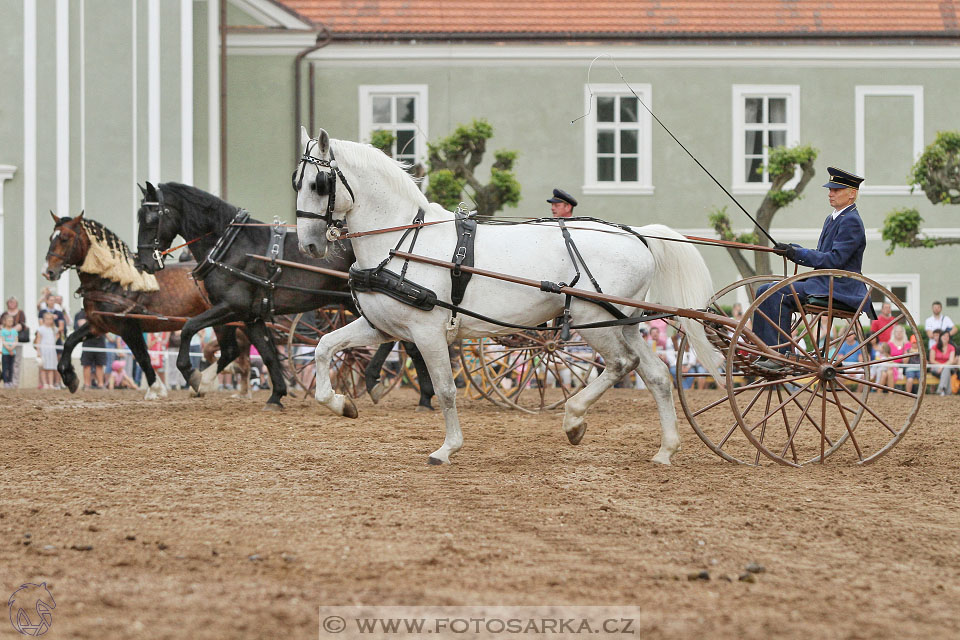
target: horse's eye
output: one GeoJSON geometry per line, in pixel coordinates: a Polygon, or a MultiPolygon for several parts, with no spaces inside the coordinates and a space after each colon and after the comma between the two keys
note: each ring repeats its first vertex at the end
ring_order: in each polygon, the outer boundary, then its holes
{"type": "Polygon", "coordinates": [[[159,214],[154,211],[147,211],[144,215],[144,224],[151,225],[157,224],[159,220],[159,214]]]}

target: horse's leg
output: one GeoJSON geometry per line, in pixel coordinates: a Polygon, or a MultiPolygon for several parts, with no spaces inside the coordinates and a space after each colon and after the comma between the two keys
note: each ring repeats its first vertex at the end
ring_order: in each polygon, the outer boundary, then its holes
{"type": "Polygon", "coordinates": [[[387,393],[381,381],[380,376],[382,369],[387,358],[391,352],[395,343],[391,342],[387,342],[380,346],[371,359],[364,372],[366,389],[375,405],[387,393]]]}
{"type": "Polygon", "coordinates": [[[126,326],[121,336],[131,351],[136,362],[140,366],[147,381],[148,389],[144,399],[151,400],[167,397],[167,389],[163,381],[158,378],[152,366],[150,355],[139,323],[134,322],[126,326]]]}
{"type": "Polygon", "coordinates": [[[78,344],[90,334],[92,330],[92,325],[88,322],[68,336],[64,342],[63,349],[57,367],[59,373],[65,385],[69,388],[71,393],[75,393],[79,386],[79,381],[71,361],[72,352],[78,344]]]}
{"type": "Polygon", "coordinates": [[[414,343],[407,342],[403,342],[404,349],[413,362],[417,375],[418,384],[420,389],[420,397],[418,406],[418,410],[423,409],[433,411],[431,400],[435,393],[434,389],[428,368],[419,350],[414,343]]]}
{"type": "Polygon", "coordinates": [[[283,376],[283,372],[276,346],[270,336],[267,328],[262,319],[246,323],[248,336],[261,355],[270,375],[271,381],[271,395],[263,410],[278,410],[283,408],[281,398],[287,394],[286,383],[283,376]]]}
{"type": "Polygon", "coordinates": [[[626,340],[621,329],[615,327],[608,329],[581,330],[581,337],[604,358],[604,370],[596,379],[590,382],[566,402],[563,424],[563,428],[571,444],[579,444],[586,430],[585,413],[596,402],[602,394],[612,387],[625,375],[639,364],[640,358],[633,348],[626,340]]]}
{"type": "Polygon", "coordinates": [[[666,364],[655,355],[639,334],[639,328],[629,326],[624,332],[641,360],[636,370],[653,396],[657,405],[661,427],[661,445],[657,454],[651,460],[655,462],[670,465],[673,456],[681,449],[679,433],[677,427],[677,419],[673,396],[673,384],[669,369],[666,364]]]}
{"type": "Polygon", "coordinates": [[[322,336],[315,350],[316,372],[316,382],[315,399],[326,406],[337,415],[354,418],[358,415],[355,405],[344,395],[335,393],[332,387],[329,370],[331,360],[334,354],[347,348],[374,345],[390,341],[392,338],[373,327],[365,318],[361,317],[346,326],[322,336]]]}
{"type": "Polygon", "coordinates": [[[227,303],[219,303],[211,308],[191,318],[186,322],[181,330],[181,342],[177,360],[177,367],[193,390],[198,393],[202,379],[201,374],[193,369],[190,359],[190,343],[194,335],[199,331],[209,326],[221,325],[238,319],[237,314],[231,309],[227,303]]]}
{"type": "Polygon", "coordinates": [[[436,393],[445,423],[445,437],[443,445],[428,456],[428,465],[450,464],[450,456],[455,453],[462,447],[463,437],[456,408],[456,389],[447,343],[443,334],[439,332],[419,332],[414,335],[417,347],[429,372],[429,376],[436,393]]]}
{"type": "Polygon", "coordinates": [[[217,377],[227,366],[236,359],[239,354],[239,348],[236,336],[237,326],[219,326],[214,328],[220,352],[220,357],[215,366],[208,366],[201,374],[201,381],[196,394],[200,397],[217,389],[217,377]]]}
{"type": "Polygon", "coordinates": [[[249,345],[247,347],[247,353],[240,352],[235,361],[234,366],[240,378],[240,382],[237,393],[233,394],[232,397],[247,399],[252,399],[252,394],[250,390],[250,368],[249,345]]]}

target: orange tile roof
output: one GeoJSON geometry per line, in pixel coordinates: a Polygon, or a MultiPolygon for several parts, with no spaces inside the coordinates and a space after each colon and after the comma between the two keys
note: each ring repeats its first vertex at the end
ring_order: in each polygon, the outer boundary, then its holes
{"type": "Polygon", "coordinates": [[[467,36],[527,35],[538,38],[651,36],[726,37],[742,35],[765,37],[829,37],[843,34],[885,36],[958,36],[959,0],[545,0],[529,1],[505,0],[274,0],[313,22],[328,26],[336,37],[467,36]]]}

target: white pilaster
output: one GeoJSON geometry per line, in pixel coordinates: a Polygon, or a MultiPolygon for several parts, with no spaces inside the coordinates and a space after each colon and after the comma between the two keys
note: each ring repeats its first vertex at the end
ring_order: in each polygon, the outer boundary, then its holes
{"type": "Polygon", "coordinates": [[[194,181],[193,140],[193,13],[193,0],[181,0],[180,7],[180,33],[181,49],[180,53],[181,135],[181,173],[180,178],[183,183],[192,185],[194,181]]]}
{"type": "Polygon", "coordinates": [[[219,18],[219,0],[208,0],[207,34],[208,48],[208,164],[209,171],[207,191],[215,195],[220,195],[220,72],[219,57],[220,53],[219,18]]]}
{"type": "MultiPolygon", "coordinates": [[[[0,255],[3,255],[5,243],[4,224],[4,199],[3,194],[5,181],[13,178],[17,167],[10,165],[0,165],[0,255]]],[[[7,297],[4,290],[5,282],[5,260],[0,257],[0,304],[4,304],[7,297]]]]}
{"type": "MultiPolygon", "coordinates": [[[[57,215],[62,217],[76,215],[70,208],[70,69],[69,8],[68,0],[57,0],[56,7],[56,115],[56,189],[57,215]]],[[[70,274],[65,274],[57,282],[57,292],[63,299],[63,307],[69,314],[70,300],[70,274]]]]}
{"type": "Polygon", "coordinates": [[[36,314],[29,311],[36,309],[37,297],[37,274],[39,267],[37,260],[37,156],[36,152],[37,136],[37,7],[36,0],[24,0],[24,112],[23,116],[24,130],[24,158],[23,177],[24,187],[23,258],[24,290],[22,307],[26,310],[28,325],[36,329],[36,314]]]}
{"type": "Polygon", "coordinates": [[[159,0],[149,0],[148,5],[147,45],[148,85],[147,109],[148,115],[148,179],[156,184],[161,181],[161,143],[160,44],[160,7],[159,0]]]}

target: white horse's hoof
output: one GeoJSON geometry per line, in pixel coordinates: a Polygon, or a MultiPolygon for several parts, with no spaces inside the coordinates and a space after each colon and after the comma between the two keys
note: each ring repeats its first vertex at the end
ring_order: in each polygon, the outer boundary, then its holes
{"type": "Polygon", "coordinates": [[[583,420],[578,427],[570,431],[565,432],[569,442],[573,445],[578,445],[581,441],[586,431],[587,425],[585,420],[583,420]]]}
{"type": "MultiPolygon", "coordinates": [[[[672,462],[672,458],[676,451],[671,453],[661,448],[661,450],[652,458],[652,462],[669,466],[672,462]]],[[[680,449],[678,447],[677,451],[680,449]]]]}
{"type": "Polygon", "coordinates": [[[201,378],[200,383],[197,389],[197,395],[202,396],[208,393],[211,393],[217,390],[217,369],[216,365],[209,366],[201,372],[201,378]]]}
{"type": "Polygon", "coordinates": [[[152,389],[148,389],[148,390],[144,397],[145,400],[154,400],[159,399],[157,395],[152,389]]]}
{"type": "Polygon", "coordinates": [[[154,400],[168,397],[168,390],[164,383],[158,379],[149,387],[145,396],[145,400],[154,400]]]}
{"type": "Polygon", "coordinates": [[[388,392],[388,390],[382,382],[378,382],[369,392],[370,397],[374,404],[377,404],[388,392]]]}

